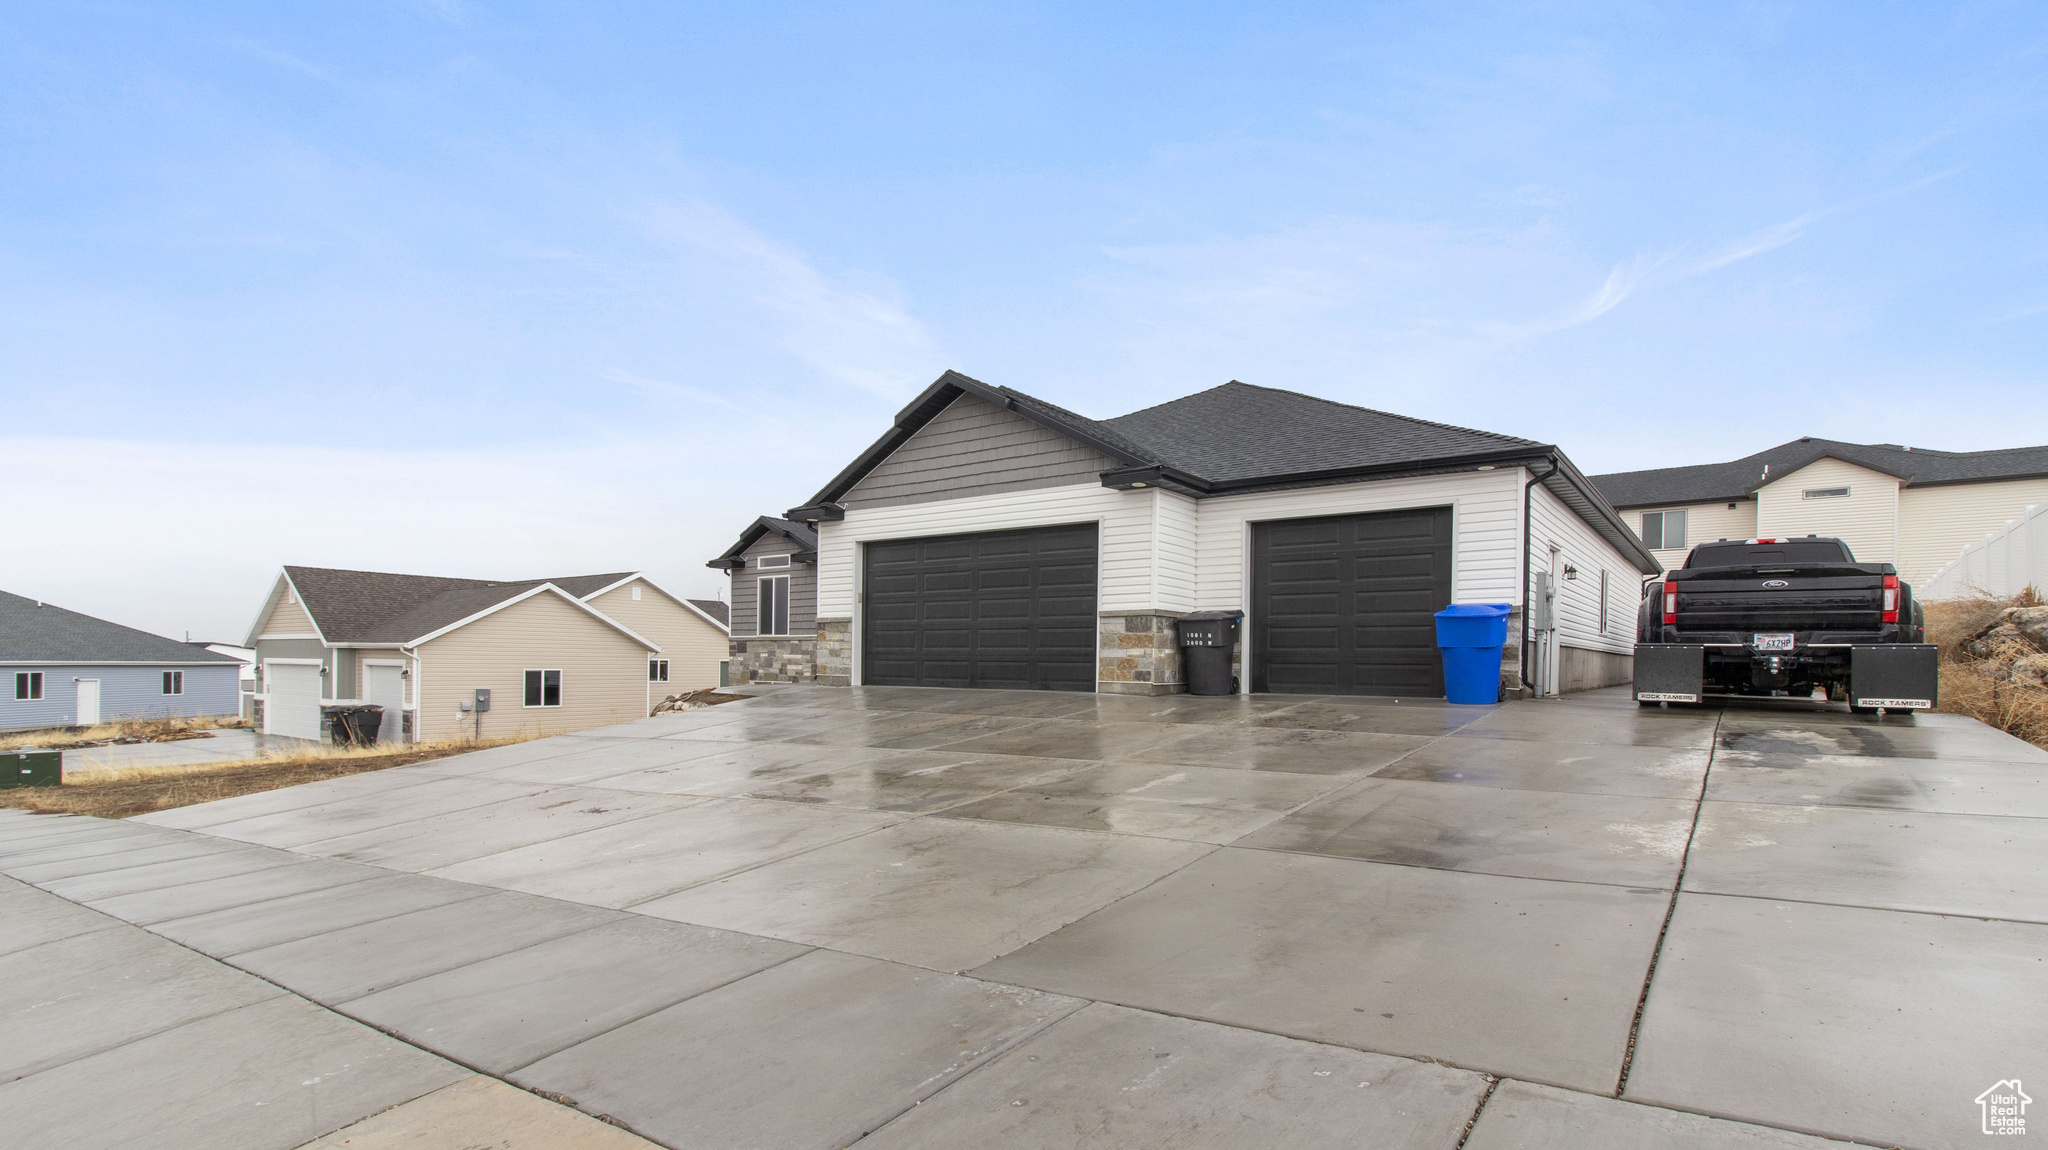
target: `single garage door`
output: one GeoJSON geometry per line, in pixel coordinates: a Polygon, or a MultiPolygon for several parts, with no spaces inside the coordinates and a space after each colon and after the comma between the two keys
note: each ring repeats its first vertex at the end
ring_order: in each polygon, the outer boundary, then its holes
{"type": "Polygon", "coordinates": [[[863,680],[864,684],[1093,691],[1096,679],[1097,529],[1093,523],[1041,529],[935,537],[870,543],[865,546],[863,680]]]}
{"type": "Polygon", "coordinates": [[[1254,524],[1253,541],[1253,691],[1431,697],[1445,694],[1432,614],[1451,602],[1452,518],[1450,508],[1427,509],[1254,524]]]}
{"type": "Polygon", "coordinates": [[[314,740],[320,739],[321,674],[319,665],[265,662],[266,700],[264,712],[264,733],[314,740]]]}

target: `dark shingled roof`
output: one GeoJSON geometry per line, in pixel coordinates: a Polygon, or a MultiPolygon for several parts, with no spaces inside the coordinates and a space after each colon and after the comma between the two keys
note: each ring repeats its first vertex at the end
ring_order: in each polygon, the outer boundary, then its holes
{"type": "Polygon", "coordinates": [[[688,602],[721,624],[730,627],[729,605],[725,602],[720,600],[688,599],[688,602]]]}
{"type": "Polygon", "coordinates": [[[1903,485],[1916,487],[2048,476],[2048,446],[1965,452],[1951,452],[1889,444],[1860,444],[1804,437],[1734,461],[1591,476],[1591,480],[1615,507],[1637,507],[1744,499],[1769,481],[1764,476],[1782,477],[1823,458],[1833,458],[1897,477],[1903,485]]]}
{"type": "Polygon", "coordinates": [[[498,581],[289,566],[284,569],[299,592],[301,602],[329,643],[402,643],[411,641],[500,604],[548,582],[579,599],[631,576],[632,571],[540,579],[498,581]]]}
{"type": "Polygon", "coordinates": [[[1518,448],[1542,449],[1543,445],[1531,440],[1459,427],[1338,403],[1294,392],[1233,382],[1099,424],[1143,448],[1149,459],[1212,482],[1226,484],[1369,467],[1428,462],[1518,448]]]}
{"type": "Polygon", "coordinates": [[[240,664],[241,660],[189,644],[125,626],[10,593],[0,592],[0,662],[76,663],[240,664]]]}
{"type": "MultiPolygon", "coordinates": [[[[961,394],[971,394],[1051,428],[1118,461],[1120,466],[1101,473],[1104,486],[1127,490],[1153,486],[1201,497],[1402,475],[1421,475],[1501,465],[1555,465],[1537,473],[1541,482],[1608,541],[1647,572],[1658,568],[1654,559],[1604,499],[1552,444],[1423,420],[1236,381],[1120,417],[1096,421],[1006,387],[993,386],[949,370],[895,416],[894,425],[805,504],[785,514],[804,521],[838,520],[845,512],[837,501],[961,394]]],[[[737,546],[707,566],[730,568],[763,527],[759,519],[737,546]]]]}

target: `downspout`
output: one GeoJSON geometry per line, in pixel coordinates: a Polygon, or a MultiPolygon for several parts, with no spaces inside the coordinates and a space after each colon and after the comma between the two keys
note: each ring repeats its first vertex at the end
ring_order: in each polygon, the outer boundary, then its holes
{"type": "Polygon", "coordinates": [[[1520,641],[1520,678],[1523,691],[1534,693],[1530,672],[1530,652],[1532,633],[1533,604],[1530,594],[1530,580],[1532,524],[1532,490],[1534,486],[1556,474],[1560,468],[1556,455],[1548,456],[1549,470],[1541,475],[1535,475],[1525,484],[1523,497],[1524,515],[1522,530],[1521,594],[1524,601],[1524,629],[1520,641]]]}

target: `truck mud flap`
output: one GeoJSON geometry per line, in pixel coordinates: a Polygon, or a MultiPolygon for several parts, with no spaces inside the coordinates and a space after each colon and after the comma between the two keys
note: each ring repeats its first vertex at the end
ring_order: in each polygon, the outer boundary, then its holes
{"type": "Polygon", "coordinates": [[[1932,644],[1874,644],[1852,646],[1851,651],[1850,698],[1852,705],[1890,710],[1932,710],[1938,703],[1939,662],[1938,647],[1932,644]]]}
{"type": "Polygon", "coordinates": [[[1634,696],[1639,702],[1699,703],[1702,697],[1704,646],[1689,644],[1639,644],[1634,649],[1634,696]]]}

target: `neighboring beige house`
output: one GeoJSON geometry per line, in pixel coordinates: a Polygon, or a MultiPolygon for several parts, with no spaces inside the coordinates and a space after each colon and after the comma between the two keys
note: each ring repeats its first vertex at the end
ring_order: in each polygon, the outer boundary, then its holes
{"type": "Polygon", "coordinates": [[[380,741],[419,741],[464,736],[566,731],[646,717],[654,703],[678,691],[716,685],[726,645],[725,627],[712,613],[633,572],[515,581],[491,581],[289,566],[277,578],[248,640],[256,652],[258,702],[265,733],[321,739],[321,706],[368,702],[385,708],[380,741]],[[489,707],[480,716],[473,706],[479,689],[489,691],[489,707]]]}
{"type": "Polygon", "coordinates": [[[1972,543],[2022,514],[2028,506],[2048,501],[2048,446],[1972,452],[1948,452],[1889,444],[1863,445],[1806,437],[1732,462],[1601,475],[1590,478],[1667,570],[1682,565],[1692,545],[1724,539],[1817,535],[1842,537],[1861,561],[1894,563],[1908,584],[1925,581],[1972,543]]]}

